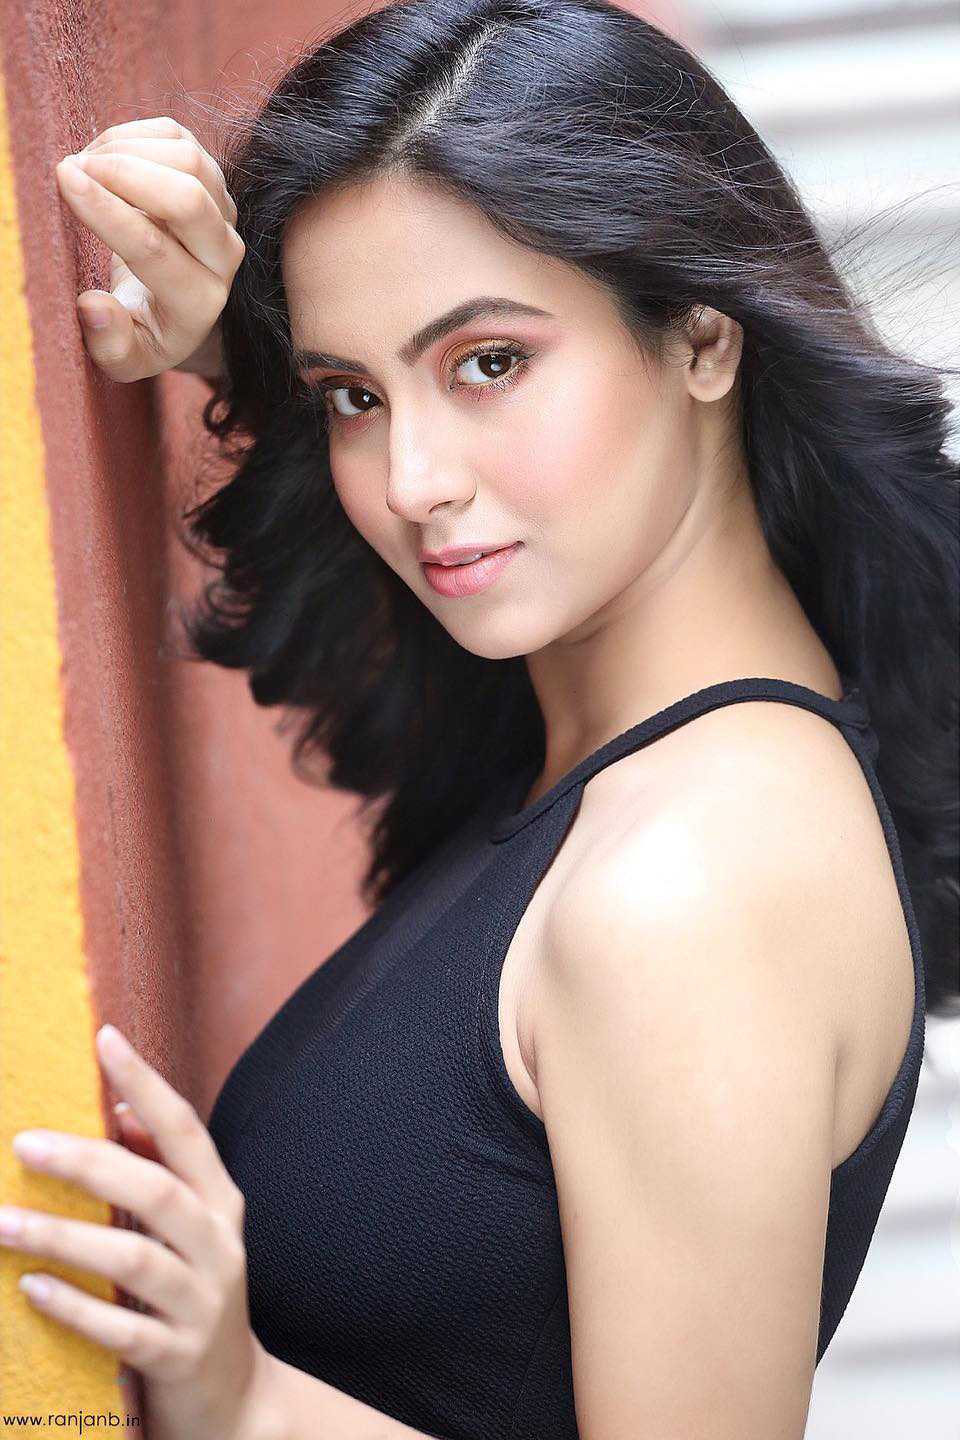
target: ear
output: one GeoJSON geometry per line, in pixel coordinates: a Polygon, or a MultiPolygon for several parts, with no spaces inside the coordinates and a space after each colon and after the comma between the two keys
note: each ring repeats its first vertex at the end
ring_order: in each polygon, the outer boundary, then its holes
{"type": "Polygon", "coordinates": [[[733,387],[742,353],[743,331],[738,322],[709,306],[698,306],[684,332],[688,347],[685,371],[689,393],[701,401],[712,401],[724,397],[733,387]]]}

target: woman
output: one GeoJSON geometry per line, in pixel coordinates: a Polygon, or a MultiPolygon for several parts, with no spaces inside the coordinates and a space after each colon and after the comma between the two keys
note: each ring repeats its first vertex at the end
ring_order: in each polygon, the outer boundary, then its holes
{"type": "Polygon", "coordinates": [[[188,623],[197,656],[249,672],[257,703],[303,709],[296,755],[326,754],[331,783],[377,802],[367,894],[379,907],[360,930],[306,979],[235,1064],[216,1101],[208,1129],[242,1197],[251,1326],[302,1403],[286,1408],[285,1434],[571,1437],[802,1437],[813,1376],[861,1268],[914,1102],[926,1008],[945,1009],[957,986],[957,474],[944,449],[949,408],[938,373],[890,351],[851,299],[792,186],[746,120],[695,57],[650,25],[597,0],[425,0],[371,13],[307,54],[281,80],[220,171],[184,137],[115,132],[88,151],[87,221],[113,246],[138,230],[131,270],[166,299],[134,325],[121,299],[85,301],[111,318],[89,349],[117,378],[224,363],[204,419],[236,461],[232,480],[188,513],[191,541],[223,567],[188,623]]]}

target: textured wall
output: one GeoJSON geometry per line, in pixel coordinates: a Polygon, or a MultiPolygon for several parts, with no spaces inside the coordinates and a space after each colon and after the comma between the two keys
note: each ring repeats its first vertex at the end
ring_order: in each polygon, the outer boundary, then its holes
{"type": "MultiPolygon", "coordinates": [[[[110,1133],[92,1034],[105,1019],[116,1022],[203,1115],[229,1063],[280,1001],[363,918],[355,887],[363,851],[350,820],[352,803],[297,782],[288,770],[288,742],[275,734],[278,715],[256,710],[241,678],[180,661],[171,645],[172,601],[195,590],[200,575],[173,538],[176,510],[195,477],[204,384],[184,375],[120,386],[105,379],[86,357],[74,308],[80,290],[109,287],[109,252],[60,202],[53,166],[111,123],[170,112],[193,130],[214,89],[244,100],[324,18],[321,5],[143,3],[0,0],[0,56],[5,97],[0,148],[0,518],[3,546],[0,579],[0,914],[0,1148],[0,1200],[108,1223],[110,1210],[81,1190],[27,1171],[9,1149],[15,1131],[36,1125],[96,1136],[110,1133]]],[[[136,1390],[119,1386],[116,1358],[33,1308],[15,1284],[23,1270],[47,1268],[110,1300],[114,1289],[93,1275],[2,1248],[0,1255],[0,1413],[43,1415],[137,1411],[136,1390]]]]}
{"type": "MultiPolygon", "coordinates": [[[[4,1142],[0,1167],[2,1198],[38,1208],[57,1208],[87,1220],[109,1222],[109,1208],[88,1196],[71,1196],[66,1183],[52,1183],[22,1169],[8,1147],[13,1131],[55,1115],[57,1127],[92,1135],[101,1133],[99,1073],[91,1052],[91,1011],[79,900],[80,861],[74,811],[74,779],[65,743],[55,580],[48,531],[44,442],[35,401],[34,355],[24,293],[23,258],[15,212],[6,99],[0,86],[0,313],[4,317],[0,356],[0,524],[4,543],[0,576],[0,732],[2,823],[0,830],[0,1129],[4,1142]]],[[[63,1411],[104,1408],[115,1393],[112,1357],[71,1331],[47,1336],[43,1320],[14,1286],[22,1270],[39,1268],[28,1256],[3,1254],[3,1348],[0,1357],[0,1407],[33,1414],[40,1399],[63,1411]]],[[[89,1289],[110,1299],[108,1283],[96,1280],[89,1289]]],[[[81,1276],[60,1265],[56,1269],[77,1283],[81,1276]]]]}

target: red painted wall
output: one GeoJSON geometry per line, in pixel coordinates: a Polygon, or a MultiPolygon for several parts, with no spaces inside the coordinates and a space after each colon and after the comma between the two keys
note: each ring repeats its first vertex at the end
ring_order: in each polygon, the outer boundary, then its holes
{"type": "Polygon", "coordinates": [[[109,250],[73,217],[59,197],[53,166],[112,123],[171,113],[214,150],[204,110],[247,104],[298,46],[321,32],[337,6],[256,0],[240,5],[87,0],[82,4],[0,0],[0,30],[44,438],[59,600],[68,737],[76,775],[87,945],[97,1016],[117,1023],[204,1115],[232,1059],[280,1002],[364,917],[356,891],[363,849],[350,818],[355,802],[305,785],[289,771],[289,742],[273,733],[281,714],[256,708],[241,677],[186,662],[173,654],[172,599],[198,589],[200,570],[175,539],[175,517],[196,475],[204,382],[178,374],[126,385],[107,380],[85,355],[74,299],[87,288],[109,288],[109,250]]]}

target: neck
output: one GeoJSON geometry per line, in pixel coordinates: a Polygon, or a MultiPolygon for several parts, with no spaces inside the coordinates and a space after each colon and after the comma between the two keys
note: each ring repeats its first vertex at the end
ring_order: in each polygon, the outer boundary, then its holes
{"type": "Polygon", "coordinates": [[[531,680],[545,719],[547,757],[537,791],[543,790],[604,742],[686,695],[714,683],[741,677],[766,676],[794,681],[839,699],[842,687],[835,665],[781,571],[773,564],[748,485],[742,485],[728,508],[721,513],[700,513],[694,502],[654,563],[629,586],[579,628],[527,657],[531,680]]]}

